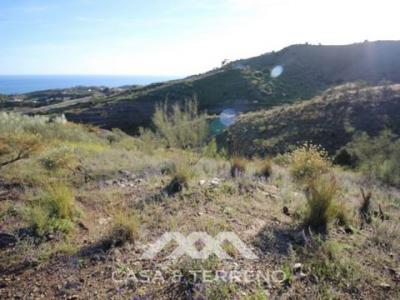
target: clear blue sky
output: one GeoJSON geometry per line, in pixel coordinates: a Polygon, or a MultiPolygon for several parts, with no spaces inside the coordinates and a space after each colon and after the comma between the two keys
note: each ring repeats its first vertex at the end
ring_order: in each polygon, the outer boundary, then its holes
{"type": "Polygon", "coordinates": [[[284,47],[290,44],[308,42],[313,43],[338,44],[381,39],[400,39],[400,24],[398,0],[252,0],[153,0],[149,1],[123,0],[0,0],[0,74],[118,74],[187,75],[204,71],[219,66],[222,60],[248,57],[284,47]]]}

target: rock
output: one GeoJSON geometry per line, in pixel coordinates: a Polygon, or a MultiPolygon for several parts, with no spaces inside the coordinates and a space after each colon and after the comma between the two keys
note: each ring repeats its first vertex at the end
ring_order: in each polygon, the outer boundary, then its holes
{"type": "Polygon", "coordinates": [[[210,180],[210,185],[212,186],[216,186],[220,185],[221,182],[219,178],[214,178],[210,180]]]}
{"type": "Polygon", "coordinates": [[[110,216],[109,218],[100,218],[98,221],[99,224],[102,225],[108,224],[111,220],[110,216]]]}
{"type": "Polygon", "coordinates": [[[384,289],[387,290],[391,288],[392,287],[388,284],[384,282],[381,282],[379,286],[384,289]]]}
{"type": "Polygon", "coordinates": [[[293,265],[293,269],[292,269],[294,274],[297,274],[301,272],[302,270],[303,265],[301,263],[297,263],[293,265]]]}
{"type": "Polygon", "coordinates": [[[5,233],[0,233],[0,249],[2,249],[14,246],[16,244],[17,240],[17,238],[13,235],[5,233]]]}
{"type": "Polygon", "coordinates": [[[200,180],[199,183],[200,186],[202,186],[207,182],[204,180],[200,180]]]}
{"type": "Polygon", "coordinates": [[[284,206],[282,211],[283,211],[284,214],[288,216],[290,216],[289,208],[286,206],[284,206]]]}
{"type": "Polygon", "coordinates": [[[64,293],[65,291],[68,295],[70,293],[69,290],[79,290],[81,287],[81,283],[77,281],[68,281],[64,286],[64,293]]]}
{"type": "Polygon", "coordinates": [[[110,186],[113,185],[114,181],[112,180],[106,180],[105,183],[106,186],[110,186]]]}

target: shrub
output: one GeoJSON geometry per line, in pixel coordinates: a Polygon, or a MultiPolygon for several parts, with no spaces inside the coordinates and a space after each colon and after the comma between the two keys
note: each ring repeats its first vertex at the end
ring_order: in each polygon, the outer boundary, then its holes
{"type": "Polygon", "coordinates": [[[183,188],[188,188],[190,179],[194,177],[194,172],[192,167],[189,161],[188,161],[184,159],[182,160],[176,161],[173,168],[172,169],[172,179],[169,184],[165,187],[164,192],[168,195],[172,195],[183,190],[183,188]]]}
{"type": "Polygon", "coordinates": [[[43,157],[40,159],[40,163],[44,166],[43,167],[49,171],[55,171],[65,169],[72,171],[76,169],[79,165],[78,157],[70,148],[66,147],[60,147],[62,148],[57,148],[50,151],[43,157]]]}
{"type": "Polygon", "coordinates": [[[347,151],[356,158],[356,168],[362,172],[368,179],[376,179],[388,185],[400,186],[400,139],[389,131],[386,130],[381,132],[379,136],[372,138],[365,133],[355,137],[353,141],[346,146],[347,151]]]}
{"type": "Polygon", "coordinates": [[[173,105],[170,110],[166,101],[163,105],[157,105],[155,113],[153,117],[153,122],[159,135],[166,140],[169,147],[175,147],[184,149],[189,148],[198,148],[204,145],[208,136],[208,124],[206,114],[200,114],[197,109],[198,104],[196,99],[192,100],[186,101],[183,107],[177,103],[173,105]]]}
{"type": "Polygon", "coordinates": [[[47,211],[43,208],[39,206],[33,206],[28,208],[25,212],[25,217],[30,227],[34,232],[37,236],[42,236],[49,232],[50,218],[48,211],[47,211]]]}
{"type": "Polygon", "coordinates": [[[203,156],[217,159],[226,158],[227,154],[225,149],[218,149],[218,146],[215,138],[213,138],[203,149],[203,156]]]}
{"type": "Polygon", "coordinates": [[[257,161],[256,162],[257,166],[255,167],[257,168],[255,174],[259,177],[263,177],[267,179],[272,175],[272,160],[270,159],[263,159],[265,160],[257,161]]]}
{"type": "Polygon", "coordinates": [[[230,172],[232,177],[237,177],[244,174],[246,170],[247,164],[247,160],[243,158],[236,156],[231,159],[231,165],[230,172]]]}
{"type": "Polygon", "coordinates": [[[360,214],[364,222],[370,223],[372,221],[371,216],[372,218],[371,211],[371,201],[372,193],[370,192],[369,191],[366,195],[363,189],[361,189],[362,200],[362,204],[360,208],[360,214]]]}
{"type": "Polygon", "coordinates": [[[72,219],[75,209],[75,205],[74,203],[75,199],[73,194],[70,188],[64,184],[60,183],[56,183],[50,185],[44,193],[40,199],[40,206],[46,206],[51,215],[57,218],[64,219],[72,219]]]}
{"type": "Polygon", "coordinates": [[[113,225],[107,237],[104,241],[107,247],[117,246],[121,246],[128,242],[133,243],[138,236],[139,232],[139,227],[140,225],[138,217],[133,213],[129,214],[123,213],[119,213],[113,216],[113,225]]]}
{"type": "Polygon", "coordinates": [[[165,142],[163,138],[161,138],[154,133],[154,132],[149,129],[148,129],[141,127],[139,129],[139,139],[141,143],[139,145],[139,149],[147,153],[152,154],[154,150],[155,149],[159,148],[161,146],[165,146],[165,142]]]}
{"type": "Polygon", "coordinates": [[[306,191],[307,205],[306,215],[304,222],[306,226],[310,226],[311,228],[320,232],[326,232],[329,224],[331,222],[338,216],[337,208],[340,207],[336,204],[335,200],[338,190],[338,186],[335,178],[324,176],[310,182],[306,191]]]}
{"type": "Polygon", "coordinates": [[[190,163],[184,160],[180,160],[180,161],[175,162],[175,167],[174,176],[177,180],[180,183],[186,187],[187,187],[190,179],[193,178],[194,174],[192,167],[190,163]]]}
{"type": "Polygon", "coordinates": [[[310,144],[306,144],[301,147],[293,151],[289,156],[290,164],[289,166],[290,172],[295,181],[299,182],[304,183],[308,181],[313,180],[324,174],[329,172],[331,165],[331,163],[328,158],[327,152],[317,146],[310,144]]]}
{"type": "Polygon", "coordinates": [[[61,183],[55,183],[48,186],[37,198],[32,201],[31,205],[27,208],[25,216],[31,228],[32,228],[36,235],[41,236],[51,233],[55,231],[69,232],[73,225],[72,222],[75,212],[74,197],[72,191],[65,185],[61,183]]]}

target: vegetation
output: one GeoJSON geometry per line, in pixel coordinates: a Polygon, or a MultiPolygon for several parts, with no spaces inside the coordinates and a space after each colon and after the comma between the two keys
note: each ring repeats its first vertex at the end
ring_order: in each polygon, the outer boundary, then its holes
{"type": "Polygon", "coordinates": [[[304,221],[306,226],[309,226],[320,232],[326,232],[329,224],[338,216],[338,207],[336,198],[338,193],[338,187],[335,178],[323,176],[319,178],[315,178],[309,183],[307,191],[307,209],[305,219],[304,221]]]}
{"type": "Polygon", "coordinates": [[[138,238],[140,224],[137,215],[133,213],[128,214],[120,212],[113,216],[113,224],[107,237],[103,242],[107,248],[114,246],[121,246],[128,242],[132,243],[138,238]]]}
{"type": "Polygon", "coordinates": [[[51,184],[34,199],[29,207],[27,207],[26,214],[28,223],[37,236],[42,236],[56,232],[56,231],[69,232],[73,227],[72,222],[76,212],[76,208],[74,203],[75,199],[70,188],[61,183],[51,184]]]}
{"type": "MultiPolygon", "coordinates": [[[[319,95],[322,91],[347,82],[357,82],[359,85],[357,98],[363,95],[362,87],[366,84],[360,83],[360,79],[377,86],[383,78],[395,82],[399,81],[399,60],[397,56],[400,47],[398,41],[387,41],[383,42],[363,43],[341,46],[301,45],[290,46],[275,53],[268,53],[248,59],[231,62],[221,68],[183,79],[140,87],[132,86],[126,89],[117,89],[109,91],[84,91],[85,94],[94,94],[87,101],[80,91],[64,91],[72,97],[76,97],[78,101],[70,100],[61,102],[62,107],[51,102],[40,111],[46,113],[68,113],[70,120],[96,124],[108,128],[118,127],[128,132],[137,133],[138,127],[150,125],[155,104],[162,102],[167,98],[173,103],[194,95],[198,96],[200,110],[219,111],[224,107],[244,108],[248,111],[255,111],[312,98],[319,95]],[[271,70],[278,65],[284,65],[283,74],[277,78],[271,78],[271,70]],[[365,66],[375,66],[370,72],[365,72],[365,66]],[[141,113],[132,117],[133,110],[141,113]],[[79,99],[82,94],[84,100],[79,99]],[[354,61],[355,56],[358,60],[354,61]]],[[[331,128],[331,122],[319,122],[320,128],[313,127],[318,122],[310,122],[310,128],[314,128],[315,132],[304,130],[307,134],[297,136],[297,138],[314,136],[320,129],[322,136],[324,127],[331,128]]],[[[353,114],[362,110],[356,110],[343,113],[340,109],[332,118],[336,127],[348,113],[353,114]]],[[[43,98],[44,102],[51,97],[42,92],[43,95],[28,95],[27,98],[43,98]]],[[[328,146],[316,140],[311,140],[330,150],[328,146]]],[[[286,118],[287,122],[292,123],[290,119],[286,118]]],[[[344,135],[339,134],[338,140],[344,135]]]]}
{"type": "MultiPolygon", "coordinates": [[[[48,298],[58,298],[66,290],[71,290],[82,298],[94,296],[87,286],[95,287],[99,297],[131,298],[133,293],[142,296],[154,295],[161,299],[176,299],[201,295],[215,299],[264,299],[285,296],[292,298],[395,298],[399,295],[396,252],[400,242],[397,220],[400,215],[399,191],[396,185],[389,189],[383,186],[373,167],[366,181],[363,165],[367,159],[395,158],[397,137],[388,134],[384,139],[372,138],[373,153],[368,152],[369,148],[355,141],[346,147],[348,154],[355,159],[357,171],[332,166],[332,156],[320,147],[308,143],[275,157],[247,159],[238,152],[231,156],[219,149],[218,140],[208,140],[207,126],[204,135],[190,136],[186,131],[207,119],[188,103],[177,111],[158,108],[158,119],[163,121],[153,131],[144,128],[136,139],[118,130],[111,131],[71,123],[60,117],[33,117],[10,114],[0,114],[0,129],[3,145],[10,145],[10,136],[21,136],[23,140],[34,137],[39,146],[21,159],[2,167],[0,177],[0,270],[4,270],[0,284],[18,278],[19,286],[7,285],[1,289],[6,298],[11,298],[22,289],[35,297],[40,295],[32,281],[45,288],[48,298]],[[235,233],[259,258],[256,263],[242,258],[234,245],[226,241],[220,247],[235,260],[220,260],[213,254],[206,260],[195,260],[185,257],[173,262],[165,259],[177,246],[170,242],[151,262],[138,259],[146,246],[156,241],[164,232],[179,232],[186,236],[193,232],[205,232],[214,237],[226,231],[235,233]],[[225,274],[232,282],[222,280],[209,282],[198,277],[197,283],[190,274],[193,269],[210,271],[210,277],[216,270],[249,270],[255,273],[267,274],[273,270],[284,270],[285,282],[236,282],[237,273],[225,274]],[[171,276],[170,270],[181,270],[183,276],[174,283],[160,281],[155,285],[136,282],[110,283],[110,272],[116,270],[130,274],[143,269],[159,269],[171,276]],[[72,274],[65,283],[65,271],[72,265],[79,268],[79,278],[72,274]],[[172,131],[177,124],[183,125],[184,131],[172,131]],[[361,186],[365,191],[360,195],[361,186]]],[[[0,159],[6,161],[15,156],[17,147],[6,146],[0,159]]],[[[194,244],[201,248],[202,241],[194,244]]],[[[270,131],[266,125],[263,132],[270,131]]]]}
{"type": "Polygon", "coordinates": [[[311,144],[305,144],[292,152],[289,157],[290,165],[290,172],[294,180],[298,182],[305,183],[316,179],[330,171],[331,164],[328,158],[327,152],[319,147],[311,144]]]}
{"type": "Polygon", "coordinates": [[[0,168],[5,166],[16,162],[20,160],[28,158],[33,154],[37,152],[43,147],[38,136],[33,134],[17,133],[9,134],[11,133],[2,133],[0,136],[0,168]]]}
{"type": "Polygon", "coordinates": [[[281,106],[268,110],[260,110],[256,112],[243,114],[238,118],[236,123],[231,126],[221,135],[217,139],[219,145],[225,147],[229,153],[235,153],[251,157],[256,155],[263,156],[281,154],[292,151],[294,147],[308,143],[319,145],[326,150],[332,156],[349,143],[361,132],[365,132],[371,137],[375,137],[382,130],[390,128],[394,134],[400,135],[400,125],[397,113],[400,109],[400,104],[398,100],[400,90],[398,85],[361,87],[356,84],[348,84],[331,89],[312,99],[290,105],[281,106]],[[390,89],[390,94],[384,91],[390,89]]]}
{"type": "Polygon", "coordinates": [[[256,170],[255,175],[259,177],[263,177],[266,179],[268,179],[272,174],[272,160],[268,158],[267,159],[261,160],[257,160],[255,161],[256,165],[256,170]]]}
{"type": "Polygon", "coordinates": [[[247,164],[248,164],[247,160],[241,157],[237,156],[236,156],[231,159],[231,166],[230,173],[233,178],[236,177],[238,177],[242,175],[246,172],[247,164]]]}
{"type": "Polygon", "coordinates": [[[357,168],[370,179],[376,179],[388,185],[400,185],[400,140],[396,135],[385,129],[379,136],[372,138],[368,134],[364,133],[358,136],[350,143],[345,148],[355,162],[357,168]]]}
{"type": "Polygon", "coordinates": [[[185,149],[190,148],[194,149],[202,147],[205,143],[208,136],[208,125],[206,115],[198,113],[198,105],[197,100],[185,101],[183,108],[177,103],[172,106],[171,113],[166,101],[163,105],[158,105],[153,118],[153,122],[157,130],[157,133],[166,140],[169,147],[173,147],[185,149]]]}

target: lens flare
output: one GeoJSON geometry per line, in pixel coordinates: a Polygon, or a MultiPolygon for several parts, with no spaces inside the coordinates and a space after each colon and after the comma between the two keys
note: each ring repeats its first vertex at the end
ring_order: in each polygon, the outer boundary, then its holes
{"type": "Polygon", "coordinates": [[[222,111],[219,117],[219,118],[221,122],[224,126],[229,126],[235,123],[237,114],[235,110],[233,109],[226,109],[222,111]]]}
{"type": "Polygon", "coordinates": [[[284,70],[283,66],[279,65],[277,66],[276,66],[271,70],[271,74],[270,74],[272,78],[276,78],[280,76],[283,72],[284,70]]]}

